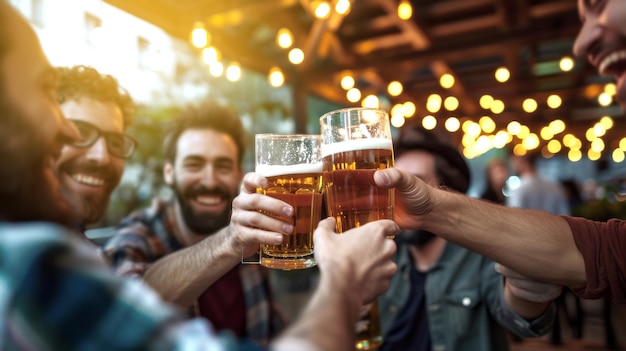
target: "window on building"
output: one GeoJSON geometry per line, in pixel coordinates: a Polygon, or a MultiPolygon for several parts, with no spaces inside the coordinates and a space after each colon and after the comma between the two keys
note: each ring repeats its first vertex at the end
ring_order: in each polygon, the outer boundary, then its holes
{"type": "Polygon", "coordinates": [[[143,37],[139,36],[137,37],[138,59],[138,66],[141,68],[149,68],[150,52],[150,41],[143,37]]]}
{"type": "Polygon", "coordinates": [[[94,29],[102,27],[102,20],[97,16],[90,13],[86,12],[84,17],[85,33],[85,41],[89,44],[94,45],[93,37],[94,29]]]}
{"type": "Polygon", "coordinates": [[[31,19],[32,23],[38,26],[43,27],[44,25],[44,0],[31,0],[31,19]]]}

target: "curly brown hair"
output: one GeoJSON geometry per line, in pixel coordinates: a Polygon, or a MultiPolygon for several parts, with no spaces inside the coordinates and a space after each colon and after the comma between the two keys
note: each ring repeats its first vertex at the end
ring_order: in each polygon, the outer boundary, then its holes
{"type": "Polygon", "coordinates": [[[70,67],[55,67],[59,75],[59,79],[56,94],[57,101],[61,104],[69,100],[76,100],[83,97],[91,98],[97,101],[106,102],[113,102],[121,109],[125,129],[132,123],[132,118],[136,109],[135,105],[131,97],[126,90],[121,87],[116,79],[109,75],[100,73],[94,68],[82,65],[70,67]]]}

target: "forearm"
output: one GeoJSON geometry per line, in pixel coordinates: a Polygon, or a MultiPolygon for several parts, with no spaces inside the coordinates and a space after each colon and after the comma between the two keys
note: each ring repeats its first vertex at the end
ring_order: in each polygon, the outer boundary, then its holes
{"type": "Polygon", "coordinates": [[[276,341],[273,348],[282,351],[281,344],[289,339],[299,339],[307,341],[321,350],[347,350],[354,349],[354,329],[361,306],[355,292],[348,289],[349,285],[346,281],[346,276],[336,272],[324,272],[321,277],[319,287],[296,322],[276,341]]]}
{"type": "Polygon", "coordinates": [[[570,286],[579,286],[584,284],[586,280],[582,255],[575,245],[569,225],[562,218],[544,212],[509,208],[474,199],[458,194],[432,189],[433,208],[424,219],[424,228],[449,240],[486,256],[532,278],[570,286]]]}
{"type": "Polygon", "coordinates": [[[163,257],[148,268],[144,275],[144,281],[158,292],[163,299],[184,308],[188,307],[212,284],[240,262],[241,257],[228,244],[228,240],[223,239],[228,233],[228,227],[196,244],[163,257]]]}
{"type": "Polygon", "coordinates": [[[504,289],[504,297],[505,301],[511,310],[516,313],[520,316],[528,320],[537,318],[543,314],[547,309],[551,302],[535,302],[520,298],[513,294],[505,282],[504,289]]]}

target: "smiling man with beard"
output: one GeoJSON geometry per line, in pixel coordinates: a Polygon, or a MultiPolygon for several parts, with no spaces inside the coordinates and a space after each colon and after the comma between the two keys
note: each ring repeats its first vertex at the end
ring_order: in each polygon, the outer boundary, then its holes
{"type": "Polygon", "coordinates": [[[164,179],[174,192],[173,199],[154,198],[151,207],[135,212],[123,220],[116,229],[116,234],[104,246],[104,253],[108,256],[120,275],[141,277],[162,294],[164,298],[190,310],[190,314],[209,318],[218,330],[227,329],[239,336],[246,336],[264,345],[283,325],[282,317],[271,301],[267,274],[264,268],[251,265],[237,265],[212,285],[202,276],[209,253],[204,247],[210,238],[222,231],[227,231],[231,218],[232,201],[237,195],[242,176],[241,164],[244,152],[244,130],[239,117],[231,110],[213,101],[208,101],[196,107],[190,107],[175,119],[164,141],[165,164],[164,169],[164,179]],[[172,287],[171,280],[173,276],[178,276],[183,283],[172,287]],[[185,248],[188,252],[184,255],[170,255],[185,248]]]}
{"type": "MultiPolygon", "coordinates": [[[[384,343],[379,350],[410,350],[425,351],[446,349],[450,351],[469,350],[501,351],[509,349],[507,329],[521,336],[530,337],[541,336],[550,330],[555,319],[555,306],[551,301],[559,295],[562,287],[524,279],[525,287],[531,296],[524,297],[510,293],[510,282],[523,280],[521,276],[507,276],[503,285],[502,275],[497,272],[495,263],[487,258],[455,245],[427,231],[405,229],[396,238],[399,250],[394,258],[400,269],[393,279],[390,289],[378,299],[384,343]]],[[[423,129],[414,128],[405,132],[400,140],[394,144],[395,168],[411,173],[432,187],[443,187],[455,192],[466,193],[470,182],[470,172],[461,155],[451,146],[438,140],[434,135],[423,129]]]]}
{"type": "Polygon", "coordinates": [[[63,67],[57,68],[59,80],[56,90],[56,97],[66,118],[72,122],[81,135],[80,140],[64,147],[58,160],[56,166],[63,194],[70,202],[77,216],[77,228],[81,230],[101,219],[107,207],[111,193],[117,186],[122,176],[125,160],[131,156],[136,146],[135,140],[123,133],[130,123],[135,110],[134,104],[128,93],[120,87],[116,79],[109,75],[101,74],[93,68],[84,66],[76,66],[69,68],[63,67]]]}
{"type": "MultiPolygon", "coordinates": [[[[34,31],[23,17],[4,0],[0,1],[0,350],[168,350],[257,351],[266,350],[246,340],[237,340],[230,334],[217,335],[205,319],[184,320],[178,310],[162,302],[152,290],[137,281],[115,277],[81,235],[53,223],[71,224],[70,208],[62,197],[54,166],[64,144],[84,141],[70,121],[63,117],[54,96],[57,74],[45,57],[34,31]]],[[[357,234],[335,235],[333,219],[327,219],[318,226],[315,237],[316,246],[320,248],[315,254],[321,273],[318,287],[302,318],[272,344],[271,349],[277,351],[346,349],[353,344],[351,327],[357,321],[359,308],[386,289],[396,267],[391,260],[396,245],[385,237],[398,233],[398,227],[391,221],[379,221],[354,230],[357,234]]],[[[202,263],[212,267],[203,280],[212,281],[225,270],[239,263],[241,252],[254,252],[259,243],[278,244],[291,229],[283,230],[286,223],[262,213],[293,216],[293,209],[285,203],[256,193],[256,187],[267,187],[267,179],[252,173],[245,176],[240,194],[233,202],[233,217],[227,237],[216,237],[225,245],[214,245],[209,260],[202,263]]],[[[176,276],[169,280],[176,286],[176,276]]]]}

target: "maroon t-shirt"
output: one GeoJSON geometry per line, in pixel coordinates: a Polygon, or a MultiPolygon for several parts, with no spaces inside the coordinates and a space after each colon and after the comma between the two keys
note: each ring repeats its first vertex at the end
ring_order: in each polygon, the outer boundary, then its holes
{"type": "Polygon", "coordinates": [[[573,291],[584,299],[591,299],[606,298],[621,304],[626,303],[626,220],[612,219],[607,222],[597,222],[575,217],[562,216],[568,223],[572,231],[574,240],[584,259],[587,278],[587,286],[573,291]]]}
{"type": "Polygon", "coordinates": [[[239,268],[236,266],[209,287],[198,299],[198,306],[200,315],[208,319],[216,330],[221,330],[226,329],[231,331],[239,337],[246,337],[246,307],[242,285],[239,276],[239,268]]]}

